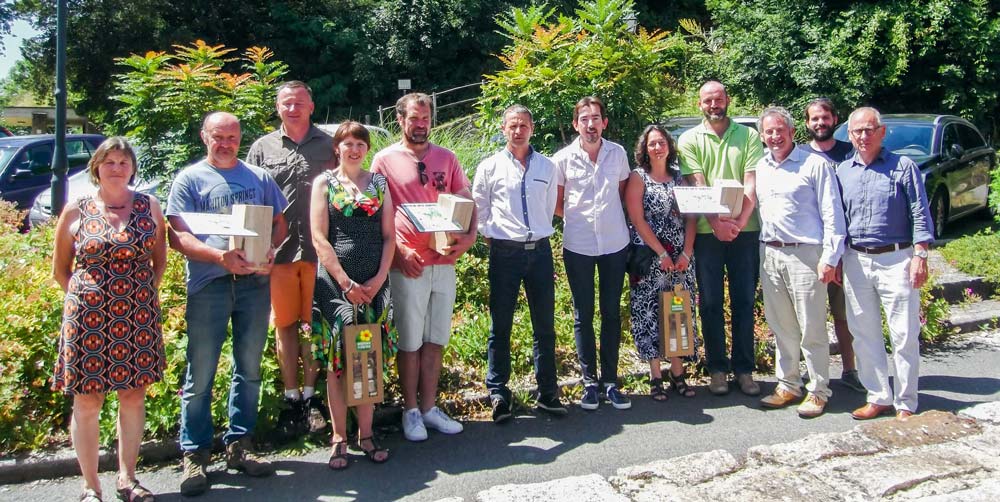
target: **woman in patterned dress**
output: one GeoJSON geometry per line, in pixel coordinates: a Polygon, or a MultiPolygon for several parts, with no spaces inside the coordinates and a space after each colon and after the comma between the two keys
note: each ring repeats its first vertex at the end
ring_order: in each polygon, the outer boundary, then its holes
{"type": "Polygon", "coordinates": [[[166,265],[165,225],[160,205],[155,197],[134,192],[129,187],[136,175],[136,157],[125,138],[113,137],[104,141],[95,152],[88,165],[91,181],[98,187],[97,193],[67,205],[57,223],[53,261],[54,278],[66,293],[53,387],[73,396],[71,434],[84,482],[84,491],[79,500],[100,501],[101,488],[98,476],[99,434],[98,417],[107,392],[116,391],[119,402],[118,419],[119,456],[118,495],[123,500],[153,501],[153,494],[135,480],[135,468],[145,420],[144,400],[146,387],[162,378],[165,362],[162,342],[158,290],[166,265]]]}
{"type": "MultiPolygon", "coordinates": [[[[626,189],[626,209],[632,225],[632,245],[647,245],[659,258],[652,261],[650,269],[632,284],[630,298],[631,328],[639,355],[650,364],[651,399],[665,401],[669,395],[663,390],[663,378],[660,363],[661,354],[659,344],[659,292],[672,290],[675,284],[681,284],[694,297],[695,278],[692,260],[696,223],[696,217],[680,215],[673,188],[684,184],[675,166],[677,154],[674,141],[668,132],[659,125],[649,125],[640,136],[634,152],[637,168],[630,174],[626,189]]],[[[675,391],[683,397],[693,397],[695,392],[687,383],[682,358],[672,357],[667,377],[675,391]]]]}
{"type": "MultiPolygon", "coordinates": [[[[348,121],[340,125],[334,136],[334,152],[338,162],[337,167],[320,175],[313,181],[310,217],[312,236],[319,263],[314,301],[312,350],[316,359],[327,367],[327,393],[333,431],[332,452],[327,466],[337,471],[348,467],[346,419],[347,409],[341,378],[344,365],[342,359],[344,325],[376,323],[381,326],[384,365],[395,351],[395,332],[393,328],[388,277],[395,247],[392,203],[384,176],[361,169],[370,148],[370,138],[367,129],[358,122],[348,121]]],[[[381,448],[372,435],[373,404],[355,406],[359,430],[358,446],[372,462],[381,463],[388,459],[388,450],[381,448]]]]}

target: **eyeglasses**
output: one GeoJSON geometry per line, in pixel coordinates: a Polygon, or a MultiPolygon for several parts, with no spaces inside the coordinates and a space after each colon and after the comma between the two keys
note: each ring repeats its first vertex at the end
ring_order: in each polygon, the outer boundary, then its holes
{"type": "MultiPolygon", "coordinates": [[[[431,179],[426,172],[427,165],[422,161],[418,161],[417,164],[421,185],[427,185],[431,179]]],[[[445,192],[446,188],[443,172],[434,172],[434,187],[439,192],[445,192]]]]}
{"type": "Polygon", "coordinates": [[[850,134],[856,138],[860,138],[866,135],[871,136],[875,134],[882,126],[878,126],[876,127],[870,127],[858,128],[849,130],[850,134]]]}

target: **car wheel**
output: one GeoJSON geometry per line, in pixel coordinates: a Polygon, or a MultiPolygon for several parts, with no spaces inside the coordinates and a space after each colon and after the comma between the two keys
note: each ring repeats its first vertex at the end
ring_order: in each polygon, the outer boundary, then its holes
{"type": "Polygon", "coordinates": [[[945,231],[947,223],[948,204],[946,196],[942,190],[938,190],[932,199],[930,206],[931,217],[934,227],[933,232],[935,239],[941,239],[945,231]]]}

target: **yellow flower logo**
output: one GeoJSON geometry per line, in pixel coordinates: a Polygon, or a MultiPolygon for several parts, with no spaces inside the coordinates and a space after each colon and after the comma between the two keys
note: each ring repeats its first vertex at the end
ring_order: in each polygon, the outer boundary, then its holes
{"type": "Polygon", "coordinates": [[[672,300],[672,303],[675,305],[682,305],[683,303],[683,299],[679,296],[674,296],[672,300]]]}
{"type": "Polygon", "coordinates": [[[372,337],[372,334],[370,330],[364,330],[359,333],[358,337],[359,341],[367,342],[371,341],[372,337]]]}

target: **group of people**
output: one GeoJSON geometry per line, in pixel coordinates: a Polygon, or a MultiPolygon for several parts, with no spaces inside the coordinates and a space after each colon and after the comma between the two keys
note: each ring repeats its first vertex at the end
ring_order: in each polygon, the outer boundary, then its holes
{"type": "MultiPolygon", "coordinates": [[[[618,387],[621,295],[628,275],[632,333],[639,356],[649,363],[651,399],[694,396],[682,358],[671,357],[664,377],[659,336],[659,294],[679,285],[697,297],[712,394],[728,393],[730,372],[742,393],[759,395],[754,378],[754,299],[760,278],[768,324],[775,334],[778,387],[760,405],[777,409],[797,402],[801,417],[820,416],[831,395],[825,322],[828,295],[844,359],[844,383],[868,393],[867,404],[851,414],[862,420],[893,412],[903,419],[916,410],[918,289],[926,277],[926,255],[932,232],[921,175],[913,162],[880,148],[885,132],[876,109],[858,108],[848,119],[852,145],[831,138],[838,118],[830,100],[816,99],[805,108],[810,144],[794,144],[794,118],[779,106],[765,109],[755,131],[727,117],[729,98],[721,82],[709,81],[698,92],[704,121],[675,141],[664,127],[650,124],[637,139],[632,170],[624,147],[602,137],[609,122],[604,102],[591,95],[575,103],[572,124],[579,136],[550,158],[532,148],[533,116],[524,105],[509,106],[500,119],[506,145],[480,163],[470,184],[454,153],[429,141],[433,102],[421,92],[404,95],[395,106],[402,139],[374,155],[370,170],[361,169],[372,146],[367,128],[354,121],[343,122],[332,136],[312,124],[312,90],[300,81],[280,85],[275,99],[280,128],[254,142],[244,162],[237,158],[242,137],[238,117],[221,111],[205,116],[201,133],[207,157],[181,170],[171,185],[165,211],[154,198],[128,189],[136,173],[135,153],[123,138],[109,138],[97,149],[88,167],[98,192],[68,206],[57,223],[53,270],[66,295],[54,385],[74,397],[71,433],[84,480],[83,501],[99,500],[97,419],[106,393],[116,391],[119,399],[119,499],[149,501],[155,497],[134,478],[143,427],[145,387],[161,378],[165,367],[157,289],[164,273],[167,243],[187,258],[187,369],[181,395],[182,495],[197,495],[209,488],[206,472],[213,444],[212,388],[224,342],[231,331],[233,362],[224,444],[226,466],[256,477],[273,474],[273,467],[252,448],[261,386],[261,363],[269,320],[274,324],[285,402],[278,425],[291,434],[333,428],[329,469],[344,470],[349,464],[343,331],[349,325],[371,323],[379,325],[385,364],[395,355],[403,398],[402,432],[409,441],[426,441],[429,429],[456,435],[464,427],[436,406],[443,348],[448,344],[456,292],[455,261],[482,235],[489,248],[490,325],[486,381],[494,423],[512,420],[510,335],[522,283],[530,312],[538,410],[565,416],[556,376],[552,237],[555,215],[563,219],[563,256],[573,303],[574,333],[584,390],[579,407],[595,411],[603,401],[620,410],[632,405],[618,387]],[[252,262],[224,236],[194,234],[185,213],[231,213],[234,203],[271,207],[271,250],[265,263],[252,262]],[[435,203],[442,193],[474,200],[472,223],[438,250],[399,207],[408,203],[435,203]],[[680,213],[675,188],[714,185],[725,179],[740,181],[745,189],[738,218],[680,213]],[[879,320],[885,308],[897,377],[891,390],[879,320]],[[723,297],[728,278],[731,319],[731,354],[727,352],[723,297]],[[315,389],[320,370],[326,369],[326,407],[315,389]],[[798,365],[801,353],[810,374],[805,396],[798,365]],[[595,292],[599,297],[600,331],[594,334],[595,292]],[[650,256],[635,265],[640,248],[650,256]]],[[[375,464],[390,456],[372,435],[373,404],[355,406],[358,448],[375,464]]]]}

